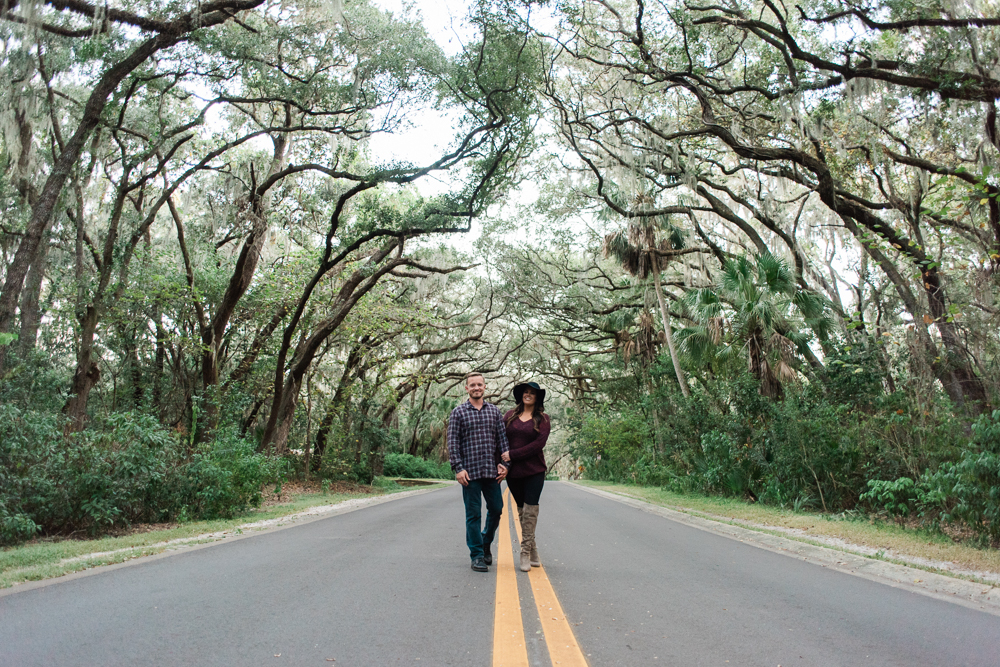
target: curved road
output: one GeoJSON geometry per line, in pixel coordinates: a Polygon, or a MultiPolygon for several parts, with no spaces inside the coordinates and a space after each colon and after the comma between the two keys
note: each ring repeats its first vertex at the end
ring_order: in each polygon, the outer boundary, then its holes
{"type": "MultiPolygon", "coordinates": [[[[272,532],[145,561],[0,596],[0,666],[176,665],[278,666],[493,665],[497,567],[488,574],[471,572],[464,540],[462,500],[455,486],[272,532]]],[[[538,539],[544,570],[589,665],[758,666],[926,666],[1000,664],[1000,617],[831,570],[709,533],[603,498],[564,483],[548,483],[543,494],[538,539]]],[[[551,665],[542,624],[526,574],[516,573],[527,659],[530,665],[551,665]]]]}

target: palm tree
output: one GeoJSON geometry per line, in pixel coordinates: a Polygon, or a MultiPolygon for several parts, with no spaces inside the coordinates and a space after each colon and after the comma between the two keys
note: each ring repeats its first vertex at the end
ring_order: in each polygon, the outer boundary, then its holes
{"type": "Polygon", "coordinates": [[[679,361],[674,342],[660,276],[663,258],[670,255],[671,251],[681,248],[683,244],[683,238],[679,230],[663,218],[657,216],[633,219],[626,229],[606,235],[602,249],[605,257],[614,257],[629,274],[645,279],[652,275],[663,324],[665,338],[680,388],[686,398],[690,394],[679,361]],[[669,233],[665,238],[657,238],[658,229],[663,229],[669,233]]]}
{"type": "Polygon", "coordinates": [[[722,356],[746,349],[749,370],[761,383],[760,394],[779,400],[783,395],[782,382],[793,380],[796,376],[793,368],[795,351],[810,357],[808,346],[811,335],[801,331],[794,320],[796,312],[820,337],[825,337],[831,322],[826,315],[826,303],[814,293],[798,289],[791,271],[785,262],[769,253],[760,253],[751,258],[744,256],[729,260],[725,265],[717,287],[692,291],[685,299],[685,304],[693,314],[698,325],[684,330],[679,336],[692,357],[704,360],[714,355],[722,356]],[[731,345],[719,351],[727,327],[731,345]]]}

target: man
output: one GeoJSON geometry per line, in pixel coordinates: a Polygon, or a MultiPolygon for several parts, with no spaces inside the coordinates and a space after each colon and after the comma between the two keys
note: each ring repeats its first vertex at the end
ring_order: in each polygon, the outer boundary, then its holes
{"type": "Polygon", "coordinates": [[[469,398],[453,410],[449,418],[447,436],[450,462],[458,482],[462,485],[466,516],[466,538],[474,572],[488,572],[488,565],[492,563],[491,545],[502,515],[502,501],[500,482],[507,476],[508,464],[500,459],[508,450],[508,442],[501,412],[496,406],[484,401],[485,379],[480,373],[471,373],[466,376],[465,388],[469,398]],[[487,507],[486,528],[481,530],[483,498],[487,507]]]}

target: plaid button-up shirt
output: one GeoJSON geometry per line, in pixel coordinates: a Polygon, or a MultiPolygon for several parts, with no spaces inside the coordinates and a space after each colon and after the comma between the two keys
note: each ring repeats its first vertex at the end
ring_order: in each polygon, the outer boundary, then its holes
{"type": "Polygon", "coordinates": [[[466,470],[471,480],[491,478],[497,478],[497,464],[508,465],[501,460],[501,453],[508,451],[509,446],[502,414],[497,407],[487,402],[478,410],[467,400],[452,411],[448,423],[447,436],[449,456],[452,469],[456,474],[462,470],[466,470]]]}

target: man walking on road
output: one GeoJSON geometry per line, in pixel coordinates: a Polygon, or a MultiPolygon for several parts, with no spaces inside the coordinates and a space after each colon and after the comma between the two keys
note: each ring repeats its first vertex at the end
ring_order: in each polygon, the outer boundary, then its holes
{"type": "Polygon", "coordinates": [[[462,485],[466,516],[466,539],[472,561],[472,569],[478,572],[487,572],[492,561],[491,544],[501,519],[503,505],[500,484],[507,474],[507,464],[501,460],[502,454],[508,451],[508,442],[501,412],[496,406],[484,401],[485,378],[477,372],[466,375],[466,389],[469,399],[455,408],[451,413],[448,424],[447,437],[450,462],[458,482],[462,485]],[[484,498],[487,506],[486,528],[482,529],[482,502],[484,498]]]}

